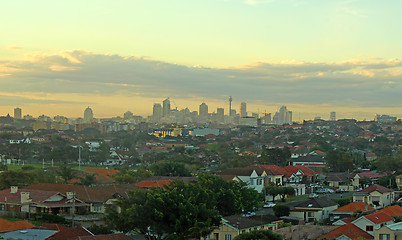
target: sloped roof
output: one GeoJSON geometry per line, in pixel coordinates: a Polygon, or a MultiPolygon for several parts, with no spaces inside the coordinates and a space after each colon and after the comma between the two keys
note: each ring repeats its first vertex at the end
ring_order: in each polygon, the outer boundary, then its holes
{"type": "Polygon", "coordinates": [[[336,212],[348,212],[353,213],[357,211],[365,212],[368,211],[373,210],[375,209],[363,202],[352,202],[333,211],[336,212]]]}
{"type": "Polygon", "coordinates": [[[402,207],[398,205],[392,205],[394,206],[390,206],[380,210],[377,212],[384,212],[393,217],[395,217],[402,216],[402,207]]]}
{"type": "MultiPolygon", "coordinates": [[[[248,168],[231,168],[223,170],[220,174],[225,175],[245,176],[251,176],[251,175],[255,169],[250,167],[246,167],[248,168]]],[[[259,174],[257,171],[257,168],[256,171],[256,173],[259,175],[263,174],[262,173],[261,169],[259,174]]]]}
{"type": "Polygon", "coordinates": [[[343,225],[325,234],[318,237],[317,239],[321,239],[325,238],[328,239],[335,239],[343,235],[344,235],[353,240],[360,238],[358,237],[362,237],[365,239],[373,239],[373,236],[372,236],[358,227],[353,224],[349,223],[344,225],[343,225]]]}
{"type": "Polygon", "coordinates": [[[71,228],[72,227],[67,227],[57,224],[44,224],[42,225],[34,228],[36,229],[49,230],[57,231],[58,232],[46,239],[51,240],[59,240],[70,239],[74,239],[80,236],[93,236],[93,234],[81,227],[71,228]]]}
{"type": "Polygon", "coordinates": [[[312,176],[317,175],[319,174],[315,171],[314,171],[307,167],[303,166],[287,166],[285,167],[284,167],[287,173],[285,176],[289,176],[298,172],[299,170],[303,172],[303,175],[308,176],[312,176]]]}
{"type": "Polygon", "coordinates": [[[260,218],[256,218],[248,217],[240,215],[234,215],[230,216],[222,217],[226,224],[236,228],[240,230],[245,229],[251,228],[267,224],[271,224],[269,223],[273,222],[266,219],[260,218]]]}
{"type": "Polygon", "coordinates": [[[358,193],[370,193],[374,191],[377,191],[381,193],[391,192],[394,191],[390,189],[383,186],[376,184],[374,184],[364,189],[357,192],[358,193]]]}
{"type": "Polygon", "coordinates": [[[295,205],[295,209],[291,209],[293,210],[295,210],[298,208],[323,208],[337,205],[337,203],[326,197],[322,197],[320,198],[316,198],[308,199],[295,205]]]}
{"type": "Polygon", "coordinates": [[[22,221],[11,221],[4,219],[0,218],[0,233],[4,232],[17,231],[15,230],[27,229],[35,227],[36,226],[32,224],[27,221],[28,220],[22,221]]]}
{"type": "Polygon", "coordinates": [[[81,240],[131,240],[131,238],[127,236],[122,233],[118,233],[116,234],[99,235],[91,236],[85,236],[79,237],[76,239],[81,240]]]}
{"type": "Polygon", "coordinates": [[[263,168],[272,172],[273,175],[286,175],[287,173],[285,169],[279,166],[275,165],[259,165],[263,168]]]}
{"type": "Polygon", "coordinates": [[[358,173],[359,177],[362,178],[366,177],[373,178],[379,178],[388,176],[389,175],[385,172],[379,172],[375,170],[374,171],[358,173]]]}
{"type": "Polygon", "coordinates": [[[356,174],[354,173],[342,172],[339,172],[335,173],[327,173],[326,180],[327,181],[335,181],[344,182],[348,181],[353,178],[354,178],[356,174]]]}
{"type": "Polygon", "coordinates": [[[0,201],[15,202],[21,202],[21,192],[28,192],[30,193],[29,198],[32,199],[32,202],[43,202],[48,199],[52,196],[59,194],[59,192],[57,191],[47,191],[41,190],[27,189],[25,188],[21,189],[19,188],[16,193],[11,193],[11,189],[7,189],[0,191],[0,201]]]}
{"type": "Polygon", "coordinates": [[[117,170],[111,169],[102,169],[92,168],[88,168],[84,171],[91,173],[95,173],[96,174],[96,178],[99,183],[111,183],[115,182],[112,176],[117,173],[121,171],[117,170]]]}
{"type": "Polygon", "coordinates": [[[157,187],[164,188],[165,185],[169,185],[170,182],[172,182],[172,180],[145,180],[141,181],[134,185],[137,187],[144,188],[148,188],[157,187]]]}
{"type": "Polygon", "coordinates": [[[369,220],[375,224],[379,224],[394,220],[391,216],[384,212],[376,212],[371,214],[363,216],[361,216],[369,220]]]}

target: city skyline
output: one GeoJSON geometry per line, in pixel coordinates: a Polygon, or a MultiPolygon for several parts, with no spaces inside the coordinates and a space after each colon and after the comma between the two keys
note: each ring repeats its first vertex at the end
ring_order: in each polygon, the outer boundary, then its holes
{"type": "Polygon", "coordinates": [[[172,108],[197,110],[202,101],[207,103],[210,110],[223,107],[228,114],[227,99],[233,95],[232,107],[239,113],[240,102],[247,102],[247,112],[264,113],[275,113],[283,104],[293,111],[293,120],[313,119],[318,116],[328,120],[330,112],[336,112],[337,118],[374,119],[375,114],[387,114],[402,118],[401,95],[402,87],[401,34],[394,27],[402,23],[402,19],[397,17],[401,2],[347,1],[242,0],[172,1],[97,1],[96,5],[77,1],[61,2],[42,0],[40,4],[27,2],[23,8],[16,2],[8,1],[0,4],[0,18],[4,34],[0,46],[0,115],[12,114],[14,108],[21,107],[23,114],[78,117],[82,115],[82,110],[89,105],[99,117],[120,116],[129,109],[134,115],[151,116],[153,105],[170,96],[172,108]]]}

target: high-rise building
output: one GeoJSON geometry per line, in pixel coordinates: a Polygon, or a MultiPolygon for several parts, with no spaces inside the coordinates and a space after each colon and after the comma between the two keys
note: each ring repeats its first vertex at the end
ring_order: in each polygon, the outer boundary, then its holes
{"type": "Polygon", "coordinates": [[[332,121],[336,121],[336,112],[331,112],[330,115],[330,120],[332,121]]]}
{"type": "Polygon", "coordinates": [[[229,96],[229,116],[231,116],[232,112],[231,103],[232,105],[232,96],[229,96]]]}
{"type": "Polygon", "coordinates": [[[285,123],[286,123],[286,116],[287,108],[286,106],[282,106],[279,110],[279,116],[278,123],[281,125],[285,123]]]}
{"type": "Polygon", "coordinates": [[[206,103],[202,103],[201,105],[200,103],[199,110],[199,118],[200,122],[204,123],[207,122],[208,118],[208,105],[206,103]]]}
{"type": "Polygon", "coordinates": [[[169,115],[171,110],[170,105],[170,99],[168,98],[164,100],[163,103],[163,117],[166,116],[168,116],[169,115]]]}
{"type": "Polygon", "coordinates": [[[84,122],[87,123],[88,123],[92,122],[93,118],[93,112],[92,110],[89,106],[85,109],[84,114],[84,122]]]}
{"type": "Polygon", "coordinates": [[[240,113],[241,117],[247,117],[246,102],[242,102],[240,108],[240,113]]]}
{"type": "Polygon", "coordinates": [[[293,123],[292,118],[292,111],[287,111],[286,114],[286,122],[284,123],[291,124],[293,123]]]}
{"type": "Polygon", "coordinates": [[[22,112],[21,108],[17,108],[19,107],[15,108],[14,109],[14,119],[21,119],[22,117],[22,112]]]}
{"type": "Polygon", "coordinates": [[[155,103],[153,106],[153,122],[158,123],[162,117],[163,113],[161,104],[159,103],[155,103]]]}
{"type": "Polygon", "coordinates": [[[217,108],[217,113],[216,115],[218,123],[223,123],[224,121],[224,108],[217,108]]]}

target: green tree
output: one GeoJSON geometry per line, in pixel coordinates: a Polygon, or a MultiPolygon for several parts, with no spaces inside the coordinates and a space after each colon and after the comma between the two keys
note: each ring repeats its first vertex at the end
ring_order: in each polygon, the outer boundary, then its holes
{"type": "Polygon", "coordinates": [[[280,217],[285,216],[289,216],[290,212],[290,207],[286,205],[282,204],[278,204],[273,207],[273,209],[275,216],[280,217]]]}
{"type": "Polygon", "coordinates": [[[191,172],[187,169],[183,163],[176,162],[172,161],[162,161],[151,165],[149,168],[156,176],[191,176],[191,172]]]}
{"type": "Polygon", "coordinates": [[[281,190],[280,187],[276,186],[267,186],[266,188],[265,186],[265,191],[267,195],[271,195],[273,198],[273,203],[275,200],[276,196],[281,194],[281,190]]]}
{"type": "Polygon", "coordinates": [[[344,152],[336,150],[329,150],[327,154],[326,159],[328,167],[330,172],[341,172],[352,171],[354,167],[353,165],[353,161],[352,157],[348,154],[344,152]]]}
{"type": "Polygon", "coordinates": [[[290,149],[287,147],[286,147],[282,149],[278,148],[274,148],[270,149],[265,148],[262,152],[260,160],[263,163],[268,164],[272,164],[280,166],[285,166],[289,158],[290,160],[291,154],[290,149]]]}
{"type": "Polygon", "coordinates": [[[402,163],[402,158],[395,156],[384,156],[377,159],[374,164],[377,170],[387,172],[397,171],[397,173],[402,173],[402,167],[401,169],[402,163]]]}
{"type": "Polygon", "coordinates": [[[235,237],[234,240],[281,240],[283,239],[281,235],[279,234],[273,233],[272,231],[268,230],[255,230],[253,231],[242,233],[235,237]]]}
{"type": "Polygon", "coordinates": [[[75,172],[71,167],[64,165],[57,170],[57,174],[62,178],[64,184],[66,184],[75,177],[76,177],[76,173],[75,172]]]}
{"type": "Polygon", "coordinates": [[[88,174],[83,177],[79,177],[80,183],[80,185],[90,186],[96,184],[97,180],[96,181],[96,176],[93,174],[88,174]]]}

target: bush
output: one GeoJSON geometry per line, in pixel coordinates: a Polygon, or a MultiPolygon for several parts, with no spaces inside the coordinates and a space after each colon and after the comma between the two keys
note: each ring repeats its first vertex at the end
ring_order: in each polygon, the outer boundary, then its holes
{"type": "Polygon", "coordinates": [[[280,217],[284,216],[288,216],[290,214],[290,210],[289,206],[281,204],[277,205],[276,204],[273,208],[275,216],[280,217]]]}
{"type": "Polygon", "coordinates": [[[64,217],[56,215],[50,214],[34,214],[30,216],[34,219],[33,220],[46,223],[67,224],[68,223],[70,223],[64,217]]]}

